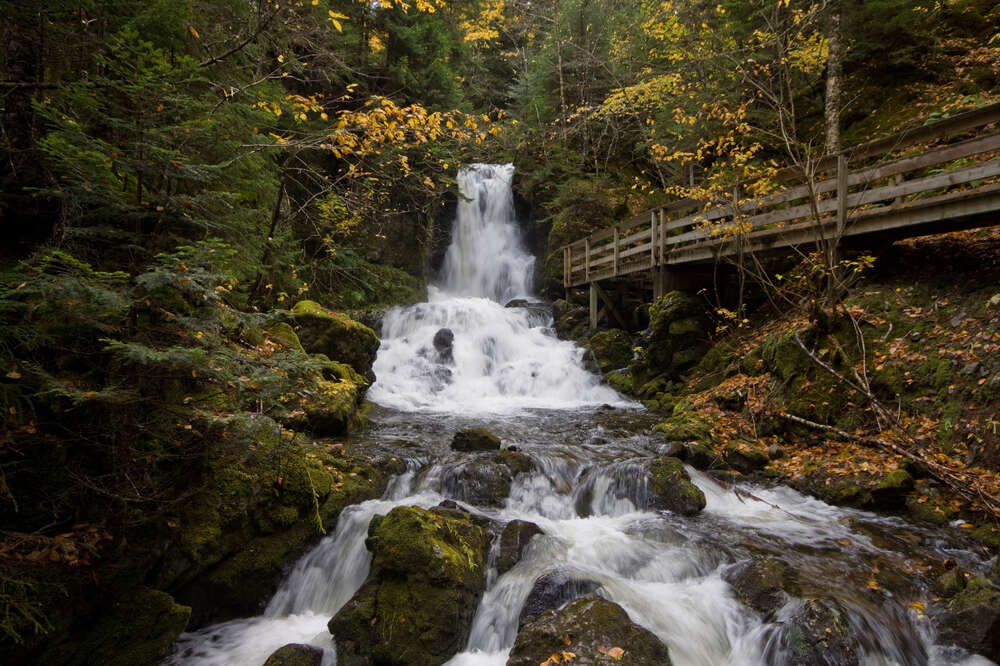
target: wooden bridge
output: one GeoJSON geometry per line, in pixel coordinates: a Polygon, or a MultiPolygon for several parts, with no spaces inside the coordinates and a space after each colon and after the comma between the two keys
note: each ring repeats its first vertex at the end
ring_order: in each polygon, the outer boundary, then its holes
{"type": "Polygon", "coordinates": [[[835,248],[845,239],[900,238],[999,224],[1000,203],[1000,104],[993,104],[825,156],[814,165],[811,184],[801,168],[781,170],[776,179],[785,189],[758,198],[744,198],[739,188],[734,188],[731,204],[707,208],[702,202],[686,199],[647,211],[562,248],[565,288],[590,285],[590,325],[593,330],[605,311],[625,323],[600,283],[651,280],[655,298],[680,285],[677,280],[687,270],[745,253],[790,252],[794,247],[835,248]],[[606,305],[598,311],[598,298],[606,305]]]}

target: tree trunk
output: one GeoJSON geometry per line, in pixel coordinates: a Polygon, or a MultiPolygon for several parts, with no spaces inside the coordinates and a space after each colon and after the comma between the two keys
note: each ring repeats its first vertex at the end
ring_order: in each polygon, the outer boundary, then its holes
{"type": "Polygon", "coordinates": [[[825,128],[826,132],[825,149],[826,154],[834,154],[840,152],[840,123],[841,101],[843,70],[843,49],[841,23],[842,19],[842,9],[840,0],[834,0],[831,4],[830,11],[828,37],[828,53],[825,110],[825,128]]]}

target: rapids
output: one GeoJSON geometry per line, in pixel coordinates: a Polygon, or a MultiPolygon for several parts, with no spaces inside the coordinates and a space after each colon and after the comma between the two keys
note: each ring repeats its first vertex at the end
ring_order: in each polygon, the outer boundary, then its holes
{"type": "Polygon", "coordinates": [[[409,471],[393,480],[384,497],[344,509],[334,531],[298,560],[261,616],[212,626],[182,635],[170,664],[262,664],[274,650],[293,641],[324,647],[326,666],[336,663],[334,639],[325,628],[328,620],[363,585],[372,559],[364,544],[370,519],[401,505],[433,506],[447,498],[501,523],[518,518],[536,523],[545,533],[534,538],[520,562],[502,575],[491,572],[464,651],[448,662],[453,666],[503,666],[514,643],[521,609],[538,577],[555,571],[597,585],[597,593],[621,605],[634,620],[666,642],[676,666],[779,665],[789,663],[780,624],[803,600],[793,599],[778,612],[778,622],[767,622],[737,601],[724,577],[727,568],[762,554],[787,561],[799,574],[803,596],[837,599],[862,645],[863,665],[979,665],[993,662],[936,644],[933,624],[917,609],[934,595],[923,572],[933,564],[953,557],[961,568],[980,573],[989,565],[978,553],[962,547],[955,529],[912,526],[901,519],[831,506],[786,488],[741,487],[741,496],[691,468],[688,472],[707,497],[706,510],[692,518],[650,509],[645,468],[666,444],[649,432],[655,417],[618,396],[581,367],[582,350],[553,336],[550,316],[538,307],[503,307],[511,298],[530,298],[532,261],[520,245],[510,199],[511,165],[477,165],[463,170],[460,181],[463,194],[441,285],[431,290],[429,302],[388,313],[375,370],[379,379],[368,394],[375,404],[372,428],[354,437],[356,446],[389,451],[408,460],[409,471]],[[517,476],[502,508],[477,507],[462,502],[463,465],[471,455],[451,451],[447,444],[456,429],[482,425],[533,458],[538,471],[517,476]],[[435,334],[444,327],[454,334],[450,354],[435,345],[435,334]]]}

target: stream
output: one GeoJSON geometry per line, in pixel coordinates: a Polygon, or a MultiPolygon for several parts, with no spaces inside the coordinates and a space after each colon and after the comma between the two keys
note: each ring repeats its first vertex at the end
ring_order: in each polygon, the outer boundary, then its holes
{"type": "Polygon", "coordinates": [[[550,311],[532,302],[533,258],[524,251],[512,209],[512,165],[473,165],[460,172],[461,200],[440,283],[429,290],[428,302],[388,312],[382,326],[382,344],[374,368],[378,379],[367,395],[375,405],[371,427],[353,437],[357,446],[388,449],[408,462],[408,472],[393,479],[383,498],[345,508],[335,529],[296,562],[261,616],[222,623],[182,635],[168,664],[262,664],[273,651],[288,643],[307,643],[324,648],[324,665],[336,664],[334,642],[325,625],[365,582],[372,559],[364,544],[370,519],[403,504],[429,508],[447,499],[501,523],[516,519],[533,522],[542,529],[513,568],[499,576],[490,571],[465,650],[447,662],[453,666],[503,666],[514,643],[521,609],[539,576],[556,573],[595,585],[598,594],[624,607],[631,619],[663,640],[677,666],[790,664],[781,624],[809,597],[837,600],[861,644],[862,665],[980,665],[994,662],[937,644],[934,627],[919,609],[935,596],[926,572],[950,557],[963,569],[981,573],[990,563],[963,546],[956,529],[915,526],[899,518],[831,506],[787,488],[738,485],[739,493],[688,467],[693,482],[706,494],[707,507],[692,518],[650,509],[646,465],[669,445],[650,431],[657,418],[613,391],[583,367],[581,348],[554,336],[550,311]],[[471,503],[467,467],[476,454],[453,452],[448,444],[457,429],[483,426],[533,459],[537,471],[518,475],[498,508],[471,503]],[[729,568],[761,555],[784,560],[796,570],[802,590],[768,622],[737,600],[724,577],[729,568]],[[521,307],[503,307],[513,299],[526,299],[521,307]]]}

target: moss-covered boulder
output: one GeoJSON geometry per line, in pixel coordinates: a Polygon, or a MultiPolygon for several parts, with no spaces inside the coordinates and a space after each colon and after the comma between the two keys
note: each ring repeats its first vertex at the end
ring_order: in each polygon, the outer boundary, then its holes
{"type": "Polygon", "coordinates": [[[446,495],[460,501],[479,506],[502,507],[510,493],[513,475],[507,466],[486,458],[478,458],[455,466],[447,470],[441,482],[446,495]]]}
{"type": "Polygon", "coordinates": [[[649,631],[632,622],[625,610],[618,605],[595,595],[587,595],[574,600],[560,611],[550,610],[541,614],[521,629],[508,659],[507,666],[537,666],[547,660],[554,654],[564,658],[564,653],[572,653],[573,657],[566,659],[574,664],[615,665],[669,666],[671,662],[667,646],[649,631]]]}
{"type": "Polygon", "coordinates": [[[328,624],[337,644],[338,664],[349,666],[374,663],[404,666],[429,666],[444,663],[465,646],[474,614],[485,585],[485,569],[490,540],[485,530],[453,511],[426,510],[415,507],[397,507],[383,518],[372,520],[366,544],[374,554],[370,578],[328,624]]]}
{"type": "Polygon", "coordinates": [[[81,638],[57,643],[45,652],[38,663],[47,664],[105,664],[109,666],[140,666],[157,663],[169,654],[172,644],[187,627],[191,611],[189,607],[177,604],[168,593],[140,586],[131,591],[103,614],[96,626],[81,638]]]}
{"type": "Polygon", "coordinates": [[[724,451],[724,457],[727,465],[740,472],[745,474],[761,470],[769,463],[770,459],[766,447],[758,442],[743,440],[735,440],[727,444],[724,451]]]}
{"type": "Polygon", "coordinates": [[[840,467],[838,459],[816,461],[805,469],[804,474],[792,480],[791,485],[800,491],[809,493],[832,504],[887,510],[903,508],[909,490],[913,487],[913,477],[903,468],[873,472],[860,470],[847,473],[840,467]]]}
{"type": "Polygon", "coordinates": [[[735,597],[743,603],[769,618],[788,601],[789,595],[794,596],[798,593],[794,571],[784,562],[775,558],[765,557],[741,562],[724,571],[723,577],[730,585],[735,597]]]}
{"type": "Polygon", "coordinates": [[[361,426],[364,420],[363,398],[369,383],[348,364],[326,360],[324,364],[323,379],[318,380],[312,391],[288,391],[280,397],[282,412],[276,415],[285,427],[310,433],[318,437],[330,437],[344,434],[361,426]]]}
{"type": "Polygon", "coordinates": [[[292,643],[284,646],[275,651],[267,660],[263,666],[322,666],[323,660],[323,650],[314,646],[309,645],[292,643]]]}
{"type": "Polygon", "coordinates": [[[344,314],[327,309],[313,301],[306,300],[296,303],[290,312],[291,319],[303,347],[310,353],[321,353],[336,361],[347,363],[370,384],[374,382],[375,378],[372,368],[379,345],[379,340],[374,331],[344,314]]]}
{"type": "Polygon", "coordinates": [[[505,525],[500,537],[500,548],[497,560],[497,573],[503,574],[519,562],[525,550],[533,537],[544,532],[539,526],[532,522],[515,519],[505,525]]]}
{"type": "Polygon", "coordinates": [[[593,362],[600,373],[605,373],[627,367],[632,359],[633,355],[633,347],[631,339],[627,332],[620,329],[612,329],[598,332],[591,336],[587,344],[593,362]]]}
{"type": "Polygon", "coordinates": [[[649,485],[651,505],[656,509],[665,510],[688,516],[697,514],[707,505],[704,493],[692,483],[682,461],[671,457],[658,457],[651,462],[649,485]]]}
{"type": "Polygon", "coordinates": [[[784,620],[781,646],[786,652],[787,658],[783,663],[795,666],[856,666],[859,662],[860,645],[850,625],[846,612],[838,603],[828,600],[811,599],[805,601],[784,620]]]}
{"type": "Polygon", "coordinates": [[[697,298],[680,291],[671,291],[649,306],[649,327],[643,334],[641,340],[642,351],[633,362],[631,367],[635,385],[641,387],[649,381],[658,377],[674,380],[697,364],[709,349],[708,340],[712,327],[704,306],[697,298]]]}
{"type": "Polygon", "coordinates": [[[938,642],[944,645],[957,645],[995,661],[1000,662],[1000,589],[984,577],[978,576],[969,579],[962,590],[949,601],[941,613],[938,621],[939,631],[938,642]]]}
{"type": "Polygon", "coordinates": [[[453,450],[466,452],[479,451],[499,450],[501,447],[501,441],[498,437],[486,429],[481,427],[459,430],[453,437],[451,447],[453,450]]]}

